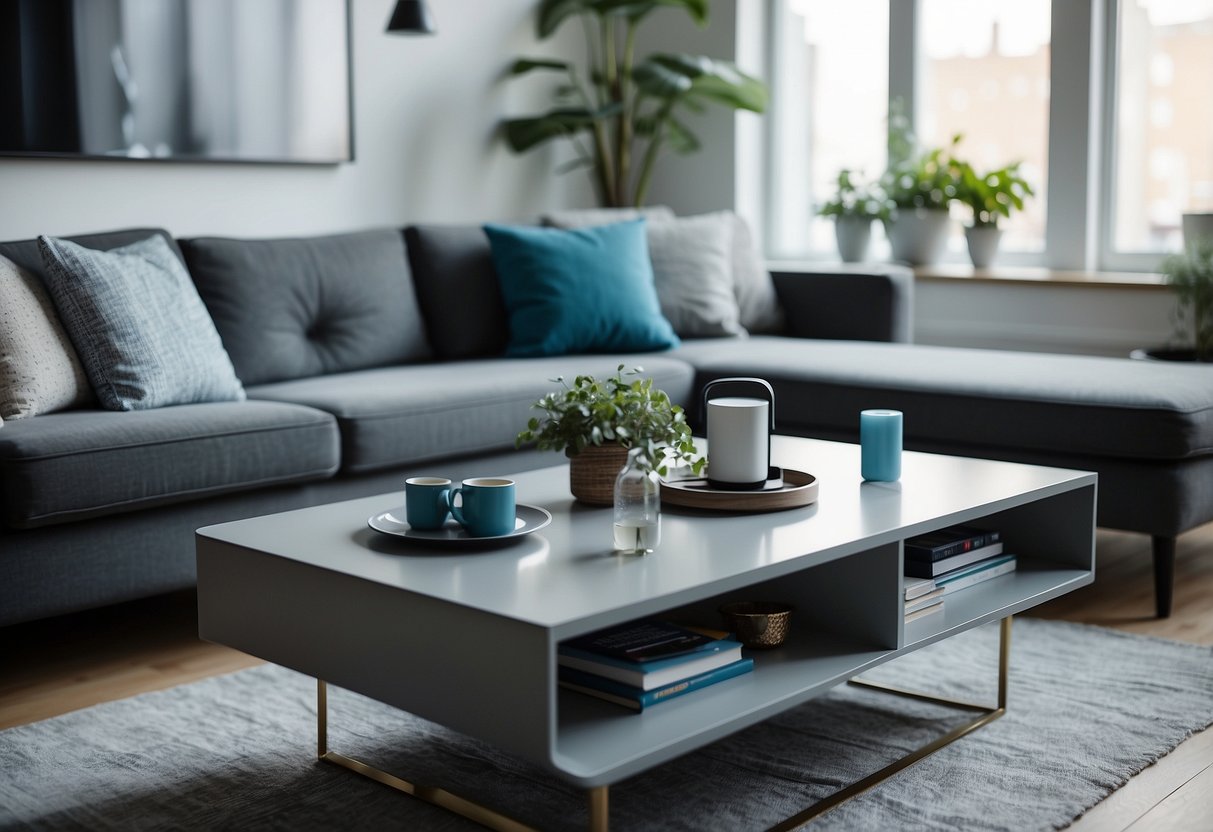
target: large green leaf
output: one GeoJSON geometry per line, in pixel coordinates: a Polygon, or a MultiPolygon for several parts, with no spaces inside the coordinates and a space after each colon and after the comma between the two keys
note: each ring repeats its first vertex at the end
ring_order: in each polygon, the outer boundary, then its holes
{"type": "Polygon", "coordinates": [[[506,120],[505,125],[505,137],[511,149],[515,152],[522,152],[552,139],[566,137],[591,126],[594,121],[593,113],[584,108],[556,109],[540,116],[506,120]]]}
{"type": "Polygon", "coordinates": [[[537,12],[536,19],[536,29],[539,39],[545,39],[554,33],[566,19],[571,16],[593,11],[594,0],[543,0],[537,12]]]}
{"type": "Polygon", "coordinates": [[[698,151],[701,147],[700,141],[694,132],[682,122],[671,117],[666,121],[666,145],[674,152],[681,155],[687,155],[698,151]]]}
{"type": "Polygon", "coordinates": [[[559,108],[551,110],[540,116],[506,120],[504,127],[506,140],[513,151],[520,153],[549,140],[568,136],[592,127],[595,122],[610,118],[618,114],[622,105],[614,103],[594,111],[581,107],[559,108]]]}
{"type": "Polygon", "coordinates": [[[570,66],[568,62],[543,58],[520,58],[513,63],[509,71],[509,75],[522,75],[538,69],[549,70],[568,71],[570,66]]]}
{"type": "Polygon", "coordinates": [[[702,98],[736,108],[759,112],[765,111],[768,99],[766,86],[762,81],[743,72],[730,62],[695,55],[662,53],[652,56],[651,61],[674,74],[682,75],[691,80],[690,96],[702,98]]]}
{"type": "Polygon", "coordinates": [[[685,73],[674,70],[655,60],[649,59],[634,67],[632,77],[642,95],[664,100],[677,98],[690,92],[693,86],[693,79],[685,73]]]}

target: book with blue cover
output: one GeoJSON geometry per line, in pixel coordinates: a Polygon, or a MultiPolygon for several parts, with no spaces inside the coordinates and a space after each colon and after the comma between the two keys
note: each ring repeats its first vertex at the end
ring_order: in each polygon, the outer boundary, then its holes
{"type": "Polygon", "coordinates": [[[646,690],[565,666],[558,667],[559,686],[583,693],[639,711],[651,706],[752,671],[754,663],[753,658],[743,658],[706,672],[697,674],[653,689],[646,690]]]}
{"type": "Polygon", "coordinates": [[[644,690],[649,690],[678,681],[692,675],[706,672],[734,662],[741,658],[742,644],[730,638],[712,640],[694,652],[645,662],[632,662],[583,650],[564,644],[559,646],[557,658],[557,665],[593,674],[644,690]]]}

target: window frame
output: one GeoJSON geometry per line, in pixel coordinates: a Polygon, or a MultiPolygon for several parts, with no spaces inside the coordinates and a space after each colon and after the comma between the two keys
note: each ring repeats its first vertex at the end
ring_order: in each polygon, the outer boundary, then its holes
{"type": "MultiPolygon", "coordinates": [[[[1165,252],[1127,252],[1114,250],[1116,73],[1120,0],[1051,0],[1050,81],[1047,146],[1048,150],[1045,238],[1043,250],[1035,252],[1000,252],[999,262],[1009,266],[1038,266],[1060,270],[1155,271],[1165,252]]],[[[889,0],[889,102],[901,97],[912,124],[919,122],[921,99],[917,87],[923,75],[919,33],[921,22],[921,0],[889,0]]],[[[777,182],[780,118],[776,113],[767,124],[765,210],[769,221],[779,211],[777,182]]],[[[779,27],[786,9],[786,0],[767,1],[768,72],[778,100],[783,81],[778,72],[781,56],[779,27]]],[[[788,254],[777,249],[772,222],[768,221],[765,243],[768,253],[776,257],[788,254]]],[[[815,250],[802,255],[809,260],[836,259],[836,252],[815,250]]],[[[953,254],[942,262],[968,262],[965,256],[953,254]]]]}

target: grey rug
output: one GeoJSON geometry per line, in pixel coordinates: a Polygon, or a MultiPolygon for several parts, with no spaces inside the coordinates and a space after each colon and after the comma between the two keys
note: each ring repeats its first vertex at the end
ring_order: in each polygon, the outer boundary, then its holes
{"type": "MultiPolygon", "coordinates": [[[[466,830],[480,827],[343,770],[314,760],[315,681],[283,669],[268,666],[99,706],[0,733],[0,828],[127,829],[205,828],[466,830]]],[[[1064,826],[1191,734],[1213,722],[1213,649],[1071,624],[1021,619],[1013,627],[1010,713],[809,825],[812,830],[925,829],[1056,829],[1064,826]]],[[[618,785],[611,792],[612,830],[741,830],[766,828],[968,718],[948,709],[846,687],[774,719],[618,785]]],[[[588,818],[584,794],[519,761],[361,696],[330,688],[330,746],[404,776],[443,786],[542,829],[584,829],[588,818]]],[[[988,626],[885,665],[870,678],[980,701],[993,701],[997,629],[988,626]]]]}

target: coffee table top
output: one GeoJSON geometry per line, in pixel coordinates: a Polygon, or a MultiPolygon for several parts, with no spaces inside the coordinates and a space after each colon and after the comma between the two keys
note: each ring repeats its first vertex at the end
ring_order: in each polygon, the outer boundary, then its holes
{"type": "Polygon", "coordinates": [[[558,637],[665,610],[711,591],[722,592],[789,573],[947,524],[957,523],[1095,482],[1092,473],[906,451],[899,483],[866,483],[861,480],[858,445],[781,436],[773,438],[772,464],[812,473],[820,482],[819,500],[811,506],[780,512],[756,514],[717,514],[665,506],[659,549],[645,557],[619,555],[611,549],[612,509],[578,505],[569,494],[567,465],[516,474],[518,502],[546,507],[553,517],[551,525],[511,545],[481,550],[437,548],[380,534],[366,527],[368,517],[404,504],[403,491],[205,527],[198,535],[557,631],[558,637]]]}

